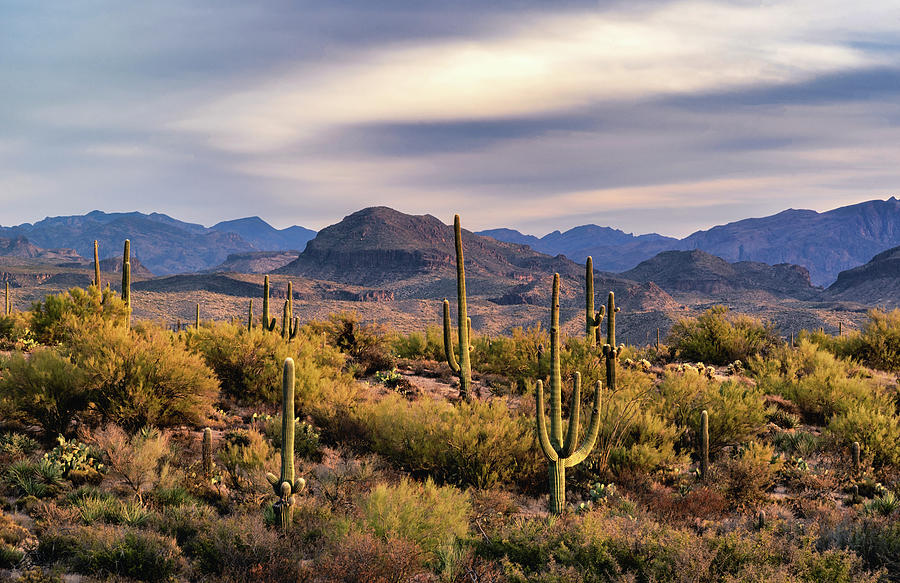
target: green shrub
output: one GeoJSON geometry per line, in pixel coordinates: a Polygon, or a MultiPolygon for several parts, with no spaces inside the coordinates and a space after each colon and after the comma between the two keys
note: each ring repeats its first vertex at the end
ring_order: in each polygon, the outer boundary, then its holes
{"type": "Polygon", "coordinates": [[[169,580],[185,570],[186,565],[179,548],[173,539],[154,532],[137,530],[132,528],[96,524],[89,527],[83,526],[63,528],[46,532],[41,536],[36,555],[44,562],[62,562],[75,572],[93,576],[104,575],[128,577],[136,580],[152,582],[169,580]]]}
{"type": "Polygon", "coordinates": [[[79,322],[90,320],[101,320],[114,324],[124,324],[128,314],[126,306],[117,293],[105,290],[101,291],[92,286],[87,289],[73,288],[66,292],[48,295],[43,301],[34,302],[30,311],[31,328],[37,340],[43,344],[53,344],[69,341],[72,332],[71,328],[79,322]]]}
{"type": "Polygon", "coordinates": [[[313,338],[321,338],[323,333],[328,345],[335,347],[350,358],[348,363],[357,376],[373,375],[376,371],[392,369],[395,365],[391,352],[390,340],[385,329],[377,324],[363,324],[358,313],[346,311],[338,313],[330,314],[325,322],[311,321],[306,327],[313,338]]]}
{"type": "Polygon", "coordinates": [[[106,323],[88,323],[73,327],[72,339],[65,347],[72,360],[84,376],[94,408],[102,421],[115,423],[131,430],[146,426],[202,425],[212,412],[212,406],[219,393],[218,384],[211,371],[199,357],[187,351],[170,332],[153,326],[127,328],[106,323]]]}
{"type": "Polygon", "coordinates": [[[456,540],[466,537],[468,530],[468,514],[470,510],[468,495],[452,487],[441,487],[428,480],[423,485],[403,478],[397,485],[378,484],[361,503],[364,524],[378,536],[385,539],[402,538],[414,542],[433,558],[437,558],[438,551],[454,544],[456,540]]]}
{"type": "Polygon", "coordinates": [[[718,461],[713,467],[710,483],[715,484],[723,490],[728,501],[737,509],[754,508],[766,500],[765,492],[774,482],[777,474],[783,465],[783,461],[775,452],[771,446],[752,441],[745,447],[740,448],[733,458],[718,461]]]}
{"type": "Polygon", "coordinates": [[[900,417],[895,412],[894,404],[886,397],[877,401],[861,402],[851,406],[848,410],[832,417],[827,429],[839,443],[848,444],[858,440],[862,448],[864,455],[872,460],[873,465],[877,467],[890,466],[900,469],[900,417]]]}
{"type": "Polygon", "coordinates": [[[485,488],[535,476],[538,472],[536,453],[533,443],[534,421],[530,415],[517,415],[509,411],[503,401],[461,403],[455,404],[426,398],[411,402],[392,394],[376,403],[365,404],[358,413],[371,448],[401,466],[419,475],[428,475],[439,481],[485,488]]]}
{"type": "Polygon", "coordinates": [[[727,307],[719,305],[711,308],[697,318],[685,318],[675,323],[671,329],[666,341],[679,359],[725,365],[738,360],[745,362],[753,356],[763,355],[782,343],[773,326],[750,316],[741,314],[730,314],[727,307]]]}
{"type": "Polygon", "coordinates": [[[874,383],[861,377],[848,361],[841,359],[809,342],[802,339],[794,350],[785,348],[777,351],[768,359],[757,358],[751,361],[751,370],[760,387],[765,393],[779,395],[788,399],[800,408],[808,419],[818,424],[825,424],[831,416],[847,411],[857,403],[867,402],[878,397],[884,391],[874,383]]]}
{"type": "Polygon", "coordinates": [[[25,459],[15,462],[7,467],[4,477],[4,482],[19,496],[33,496],[38,499],[54,495],[60,491],[64,483],[62,467],[58,464],[45,459],[34,462],[25,459]]]}
{"type": "Polygon", "coordinates": [[[881,370],[894,371],[900,370],[900,310],[896,309],[889,312],[876,309],[868,312],[869,320],[863,328],[858,347],[854,355],[873,367],[881,370]]]}
{"type": "MultiPolygon", "coordinates": [[[[317,461],[321,460],[322,453],[320,449],[320,435],[311,425],[296,418],[295,423],[294,453],[296,457],[317,461]]],[[[279,414],[275,416],[268,415],[258,416],[254,415],[254,418],[261,427],[262,432],[271,443],[274,449],[280,449],[282,444],[282,416],[279,414]]]]}
{"type": "Polygon", "coordinates": [[[0,382],[0,391],[9,402],[15,416],[28,423],[38,424],[48,435],[68,434],[72,420],[85,411],[92,398],[83,372],[55,348],[38,348],[27,358],[22,353],[13,353],[1,363],[5,370],[0,382]]]}
{"type": "Polygon", "coordinates": [[[14,459],[20,459],[30,455],[39,449],[40,445],[36,440],[26,435],[19,433],[8,433],[0,436],[0,455],[14,459]]]}
{"type": "Polygon", "coordinates": [[[235,489],[244,489],[262,482],[261,478],[262,470],[267,466],[274,456],[274,450],[258,431],[252,430],[236,430],[226,433],[222,445],[216,453],[216,458],[228,477],[230,486],[235,489]]]}
{"type": "Polygon", "coordinates": [[[867,517],[853,527],[849,540],[849,548],[856,552],[870,569],[885,568],[888,572],[888,580],[896,581],[900,575],[900,521],[880,516],[867,517]]]}

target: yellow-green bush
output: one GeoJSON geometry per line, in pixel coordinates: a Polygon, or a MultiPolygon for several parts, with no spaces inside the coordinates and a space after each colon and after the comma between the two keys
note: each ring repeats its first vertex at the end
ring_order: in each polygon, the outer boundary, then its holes
{"type": "Polygon", "coordinates": [[[101,319],[108,322],[121,324],[125,322],[128,314],[127,308],[117,293],[90,286],[88,289],[73,288],[66,292],[46,296],[43,301],[34,302],[30,310],[31,329],[39,342],[45,344],[54,344],[66,340],[71,332],[70,327],[75,323],[91,319],[101,319]]]}
{"type": "Polygon", "coordinates": [[[456,540],[465,538],[468,531],[470,506],[467,494],[449,486],[438,486],[428,479],[423,485],[404,478],[396,485],[378,484],[361,503],[364,524],[377,535],[386,539],[395,538],[404,538],[417,544],[435,560],[438,552],[454,544],[456,540]]]}
{"type": "Polygon", "coordinates": [[[112,422],[132,430],[148,425],[165,426],[188,424],[201,425],[212,411],[212,406],[219,393],[218,383],[213,374],[200,357],[187,351],[181,343],[168,331],[152,326],[137,327],[132,329],[106,322],[95,321],[73,326],[71,338],[65,343],[64,350],[83,375],[92,403],[92,408],[103,421],[112,422]]]}
{"type": "Polygon", "coordinates": [[[11,418],[17,418],[22,421],[39,425],[49,435],[68,434],[72,420],[85,411],[92,398],[84,373],[55,348],[37,348],[27,359],[22,353],[14,353],[2,361],[3,374],[0,378],[0,398],[4,403],[3,407],[11,418]]]}
{"type": "Polygon", "coordinates": [[[537,474],[537,451],[533,446],[534,421],[532,415],[519,415],[511,412],[501,400],[455,404],[426,398],[411,402],[392,394],[375,403],[365,404],[358,412],[372,450],[387,457],[397,464],[417,474],[430,476],[439,481],[485,488],[498,484],[530,479],[537,474]]]}
{"type": "Polygon", "coordinates": [[[874,467],[889,466],[900,469],[900,418],[896,411],[896,404],[887,397],[854,403],[847,410],[833,416],[828,426],[829,431],[840,444],[848,444],[855,441],[859,442],[866,457],[871,459],[874,467]]]}
{"type": "Polygon", "coordinates": [[[727,307],[719,305],[711,308],[696,318],[685,318],[675,323],[669,333],[666,342],[680,359],[723,365],[739,360],[746,362],[750,357],[767,353],[782,342],[771,324],[744,314],[731,314],[727,307]]]}

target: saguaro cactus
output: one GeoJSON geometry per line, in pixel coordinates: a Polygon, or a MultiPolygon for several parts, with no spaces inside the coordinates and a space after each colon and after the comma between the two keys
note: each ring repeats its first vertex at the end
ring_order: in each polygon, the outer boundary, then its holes
{"type": "Polygon", "coordinates": [[[248,332],[252,331],[253,323],[253,301],[252,297],[249,301],[248,316],[247,328],[248,332]]]}
{"type": "Polygon", "coordinates": [[[102,291],[101,288],[101,277],[99,256],[98,241],[94,239],[94,273],[95,275],[93,284],[97,287],[98,291],[102,291]]]}
{"type": "Polygon", "coordinates": [[[269,302],[270,288],[268,274],[264,278],[263,306],[262,323],[263,330],[270,331],[274,330],[276,324],[276,320],[273,316],[270,320],[269,302]]]}
{"type": "Polygon", "coordinates": [[[9,282],[7,280],[5,283],[5,313],[7,316],[11,315],[11,302],[9,286],[9,282]]]}
{"type": "Polygon", "coordinates": [[[208,427],[203,430],[202,449],[202,470],[205,479],[209,480],[212,475],[212,430],[208,427]]]}
{"type": "Polygon", "coordinates": [[[588,341],[593,348],[600,340],[600,326],[604,316],[605,311],[605,307],[601,306],[600,310],[595,312],[594,305],[594,289],[593,266],[592,257],[588,256],[586,262],[585,288],[586,294],[586,336],[588,341]]]}
{"type": "Polygon", "coordinates": [[[199,330],[200,326],[200,304],[198,303],[196,304],[195,325],[195,329],[199,330]]]}
{"type": "Polygon", "coordinates": [[[554,274],[551,314],[550,424],[549,433],[546,425],[543,389],[543,382],[538,379],[536,388],[537,410],[537,429],[541,449],[549,463],[549,479],[550,489],[549,510],[556,515],[562,513],[565,507],[565,469],[581,463],[589,454],[595,445],[600,428],[601,386],[599,380],[595,387],[593,405],[589,427],[581,445],[576,449],[580,423],[581,399],[581,373],[575,373],[570,409],[570,418],[565,440],[563,438],[559,325],[559,274],[554,274]]]}
{"type": "Polygon", "coordinates": [[[470,352],[472,348],[469,339],[471,323],[467,315],[466,289],[460,218],[458,214],[454,216],[455,243],[457,263],[458,337],[459,359],[458,363],[455,356],[451,338],[451,327],[449,303],[445,298],[443,306],[443,331],[445,355],[450,369],[460,377],[460,396],[467,400],[471,398],[471,375],[470,352]]]}
{"type": "Polygon", "coordinates": [[[130,290],[131,276],[130,253],[130,240],[126,239],[124,244],[122,274],[122,299],[126,307],[126,325],[130,328],[131,316],[131,297],[130,290]]]}
{"type": "Polygon", "coordinates": [[[286,358],[284,362],[282,390],[283,388],[282,420],[281,471],[280,478],[271,473],[266,474],[267,479],[280,499],[274,506],[276,524],[284,530],[291,524],[293,505],[293,496],[303,490],[305,486],[305,480],[301,477],[295,481],[294,466],[295,423],[294,412],[294,386],[295,378],[293,358],[286,358]]]}
{"type": "Polygon", "coordinates": [[[607,309],[607,341],[603,348],[603,354],[606,360],[607,386],[609,390],[616,390],[616,362],[624,348],[624,344],[616,346],[616,313],[621,310],[615,306],[615,301],[614,292],[610,291],[608,294],[607,309]]]}
{"type": "Polygon", "coordinates": [[[702,480],[706,481],[709,469],[709,444],[708,421],[708,412],[704,409],[701,413],[700,432],[700,475],[702,480]]]}
{"type": "Polygon", "coordinates": [[[860,445],[858,441],[853,441],[851,448],[851,469],[854,476],[858,475],[860,470],[861,460],[861,454],[860,445]]]}
{"type": "Polygon", "coordinates": [[[284,304],[283,312],[282,327],[281,333],[284,340],[292,340],[296,337],[299,327],[298,323],[299,319],[293,317],[292,306],[293,293],[292,290],[292,282],[288,282],[287,294],[287,298],[284,304]]]}

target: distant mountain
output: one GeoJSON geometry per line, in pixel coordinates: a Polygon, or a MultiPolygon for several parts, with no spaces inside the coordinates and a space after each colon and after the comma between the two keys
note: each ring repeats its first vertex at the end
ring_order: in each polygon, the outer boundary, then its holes
{"type": "Polygon", "coordinates": [[[874,306],[896,307],[900,306],[900,247],[895,247],[876,255],[867,263],[842,272],[838,275],[837,280],[826,290],[826,294],[830,299],[851,301],[874,306]]]}
{"type": "Polygon", "coordinates": [[[811,285],[808,271],[800,266],[788,264],[769,265],[763,263],[746,261],[733,263],[699,250],[687,251],[671,251],[663,252],[632,269],[618,274],[624,278],[640,282],[653,282],[668,292],[695,292],[709,296],[755,291],[766,291],[778,297],[789,297],[807,300],[817,297],[822,290],[811,285]]]}
{"type": "MultiPolygon", "coordinates": [[[[296,260],[276,271],[283,274],[369,287],[397,285],[401,282],[410,282],[398,294],[403,297],[440,297],[455,289],[456,265],[453,227],[430,215],[408,215],[386,207],[372,207],[351,214],[338,223],[321,230],[296,260]]],[[[560,256],[552,257],[522,245],[499,241],[462,230],[468,290],[471,295],[485,295],[495,304],[548,304],[547,287],[553,272],[562,275],[562,303],[582,305],[584,267],[560,256]]],[[[627,281],[611,274],[600,274],[595,277],[595,287],[600,290],[612,290],[619,294],[621,304],[634,310],[656,308],[676,304],[667,294],[654,285],[627,281]]]]}
{"type": "Polygon", "coordinates": [[[34,259],[44,262],[62,263],[65,262],[78,262],[83,260],[74,249],[45,249],[33,244],[25,237],[20,235],[10,239],[4,239],[0,238],[0,256],[21,258],[24,259],[34,259]]]}
{"type": "Polygon", "coordinates": [[[681,242],[680,247],[686,249],[701,249],[730,261],[758,261],[770,264],[787,263],[802,265],[809,270],[812,282],[817,285],[827,285],[833,282],[840,272],[860,265],[877,253],[900,244],[900,201],[893,197],[886,200],[873,200],[820,213],[810,210],[798,210],[790,209],[769,217],[748,219],[694,233],[681,242]]]}
{"type": "MultiPolygon", "coordinates": [[[[154,277],[153,273],[143,265],[140,259],[136,257],[131,257],[129,262],[131,266],[131,273],[133,278],[140,279],[145,279],[154,277]]],[[[121,273],[122,269],[122,258],[121,255],[117,257],[111,257],[100,260],[101,271],[105,273],[121,273]]]]}
{"type": "Polygon", "coordinates": [[[527,245],[537,251],[552,255],[562,254],[578,263],[584,262],[587,256],[593,256],[595,267],[600,270],[609,271],[622,271],[630,268],[662,251],[675,248],[679,241],[677,239],[656,234],[634,235],[613,228],[594,225],[584,225],[562,232],[557,230],[540,238],[504,228],[481,231],[477,234],[491,237],[501,241],[527,245]]]}
{"type": "Polygon", "coordinates": [[[11,227],[0,227],[0,237],[17,238],[24,237],[40,248],[72,248],[83,258],[93,257],[93,240],[100,241],[100,258],[121,258],[124,239],[131,239],[132,255],[137,258],[153,273],[162,274],[193,272],[209,269],[223,262],[230,254],[266,250],[285,250],[280,247],[260,250],[256,245],[274,245],[284,243],[289,248],[300,247],[307,230],[300,227],[276,230],[258,218],[244,219],[220,224],[215,228],[207,228],[198,224],[184,222],[160,213],[108,213],[94,211],[84,215],[49,217],[33,224],[28,223],[11,227]],[[247,232],[256,243],[244,239],[236,230],[247,232]]]}
{"type": "Polygon", "coordinates": [[[260,251],[229,255],[224,262],[210,269],[209,271],[218,272],[251,273],[269,273],[279,269],[297,259],[300,253],[296,251],[260,251]]]}
{"type": "Polygon", "coordinates": [[[900,201],[892,197],[887,200],[873,200],[820,213],[815,211],[790,209],[767,217],[746,219],[696,232],[681,240],[655,234],[634,236],[615,229],[593,225],[578,227],[562,233],[555,231],[539,239],[510,229],[496,229],[480,233],[500,240],[525,244],[543,253],[562,254],[580,263],[588,255],[592,255],[596,269],[615,271],[627,270],[663,251],[700,249],[730,262],[751,261],[774,265],[784,263],[799,265],[808,269],[813,285],[827,285],[833,282],[841,271],[860,265],[876,254],[900,244],[900,201]]]}
{"type": "Polygon", "coordinates": [[[313,239],[317,235],[315,231],[299,226],[293,226],[280,230],[276,229],[257,216],[221,222],[215,225],[210,229],[225,233],[229,232],[238,234],[242,239],[261,251],[274,251],[291,250],[302,251],[309,240],[313,239]]]}

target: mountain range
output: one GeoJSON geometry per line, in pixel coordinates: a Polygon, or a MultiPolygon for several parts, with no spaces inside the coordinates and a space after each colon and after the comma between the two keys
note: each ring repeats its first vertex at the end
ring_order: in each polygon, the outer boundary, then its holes
{"type": "Polygon", "coordinates": [[[753,261],[769,264],[791,263],[808,268],[812,284],[826,286],[835,281],[840,272],[863,264],[882,251],[900,245],[900,201],[893,197],[886,200],[873,200],[820,213],[815,211],[790,209],[767,217],[746,219],[696,232],[681,240],[654,234],[637,236],[613,229],[591,225],[576,227],[564,232],[555,231],[540,238],[509,229],[496,229],[479,232],[501,240],[529,245],[535,250],[551,254],[563,254],[580,263],[590,254],[597,269],[616,271],[627,270],[663,251],[676,250],[701,250],[731,262],[753,261]]]}

